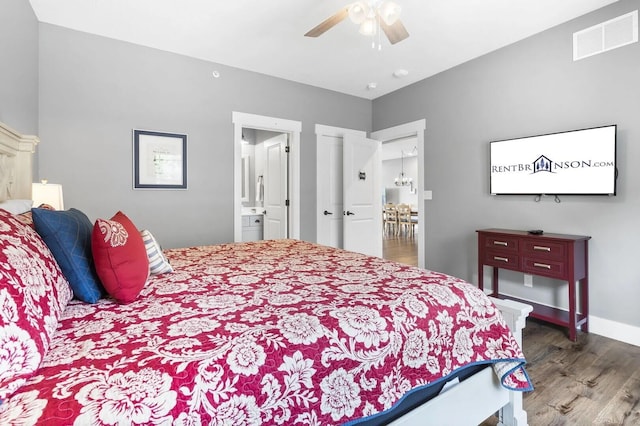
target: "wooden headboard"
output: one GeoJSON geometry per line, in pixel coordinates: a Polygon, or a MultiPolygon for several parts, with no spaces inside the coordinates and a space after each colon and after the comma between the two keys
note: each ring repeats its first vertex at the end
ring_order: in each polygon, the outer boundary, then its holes
{"type": "Polygon", "coordinates": [[[33,162],[32,158],[36,146],[40,141],[37,136],[27,135],[22,135],[8,126],[0,122],[0,201],[7,199],[31,199],[31,187],[33,180],[33,162]]]}

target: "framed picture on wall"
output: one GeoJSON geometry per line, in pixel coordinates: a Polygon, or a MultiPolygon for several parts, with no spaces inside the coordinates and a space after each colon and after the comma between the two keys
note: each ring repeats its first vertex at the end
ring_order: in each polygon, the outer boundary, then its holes
{"type": "Polygon", "coordinates": [[[133,134],[134,185],[134,189],[187,189],[187,135],[134,129],[133,134]]]}

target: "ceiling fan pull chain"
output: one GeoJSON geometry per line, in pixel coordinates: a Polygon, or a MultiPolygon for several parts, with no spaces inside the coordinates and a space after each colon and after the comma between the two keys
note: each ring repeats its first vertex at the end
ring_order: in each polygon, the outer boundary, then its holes
{"type": "Polygon", "coordinates": [[[381,26],[380,22],[381,18],[379,12],[377,15],[378,31],[377,30],[378,39],[378,51],[381,51],[382,46],[381,43],[381,26]]]}

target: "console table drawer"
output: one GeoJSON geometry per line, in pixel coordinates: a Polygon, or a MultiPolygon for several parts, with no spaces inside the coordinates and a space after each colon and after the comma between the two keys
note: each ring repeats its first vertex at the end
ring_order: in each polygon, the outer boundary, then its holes
{"type": "Polygon", "coordinates": [[[561,243],[539,240],[525,240],[523,243],[523,254],[533,255],[537,257],[542,257],[562,260],[565,259],[566,253],[566,245],[561,243]]]}
{"type": "Polygon", "coordinates": [[[487,249],[498,249],[503,251],[507,251],[518,252],[518,245],[519,239],[507,236],[495,236],[489,235],[484,237],[485,244],[484,244],[487,249]]]}
{"type": "Polygon", "coordinates": [[[488,265],[494,266],[507,269],[513,269],[517,270],[520,266],[518,253],[511,253],[506,250],[487,250],[485,252],[484,263],[488,265]]]}
{"type": "Polygon", "coordinates": [[[542,258],[538,257],[534,258],[525,256],[523,259],[523,271],[539,275],[555,278],[565,278],[566,274],[566,263],[562,261],[556,261],[546,258],[542,258]]]}

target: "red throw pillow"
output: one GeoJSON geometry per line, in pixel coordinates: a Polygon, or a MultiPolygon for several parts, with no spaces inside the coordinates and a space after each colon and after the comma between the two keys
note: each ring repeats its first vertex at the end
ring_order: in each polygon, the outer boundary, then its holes
{"type": "Polygon", "coordinates": [[[139,231],[127,216],[119,211],[109,220],[97,219],[94,225],[92,235],[92,250],[96,271],[105,289],[115,300],[121,303],[130,303],[136,299],[147,281],[149,274],[149,263],[144,243],[139,231]]]}

